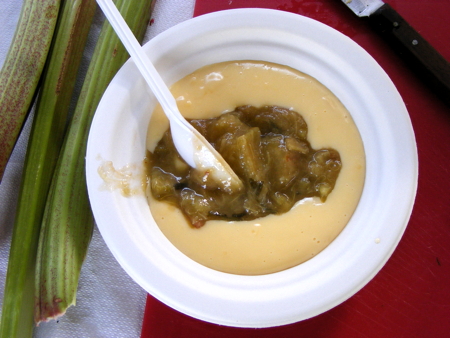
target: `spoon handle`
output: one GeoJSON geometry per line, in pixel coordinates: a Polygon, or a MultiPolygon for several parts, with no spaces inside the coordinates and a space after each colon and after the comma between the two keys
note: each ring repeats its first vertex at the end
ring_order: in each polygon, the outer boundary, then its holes
{"type": "Polygon", "coordinates": [[[153,64],[148,57],[118,10],[112,0],[97,0],[98,4],[135,63],[166,114],[172,114],[168,118],[173,121],[174,120],[186,126],[190,129],[187,125],[188,124],[179,112],[175,99],[153,64]]]}

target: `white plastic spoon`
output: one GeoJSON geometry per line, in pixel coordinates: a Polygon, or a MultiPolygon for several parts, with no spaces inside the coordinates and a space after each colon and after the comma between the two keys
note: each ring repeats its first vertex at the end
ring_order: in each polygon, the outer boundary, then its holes
{"type": "Polygon", "coordinates": [[[192,167],[202,172],[205,179],[212,180],[219,187],[228,192],[236,191],[242,188],[242,183],[240,180],[222,157],[200,133],[190,124],[185,119],[180,113],[175,100],[169,89],[157,71],[112,1],[113,0],[96,0],[108,20],[130,55],[162,107],[169,120],[170,124],[171,132],[174,144],[181,157],[192,167]]]}

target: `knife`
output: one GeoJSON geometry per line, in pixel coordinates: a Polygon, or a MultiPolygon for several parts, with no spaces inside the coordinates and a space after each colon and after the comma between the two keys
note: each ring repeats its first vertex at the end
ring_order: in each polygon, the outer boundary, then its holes
{"type": "Polygon", "coordinates": [[[412,27],[388,4],[380,0],[342,0],[354,13],[360,17],[366,17],[374,29],[397,51],[407,64],[411,66],[413,71],[422,78],[426,82],[428,87],[450,105],[450,63],[438,52],[412,27]]]}

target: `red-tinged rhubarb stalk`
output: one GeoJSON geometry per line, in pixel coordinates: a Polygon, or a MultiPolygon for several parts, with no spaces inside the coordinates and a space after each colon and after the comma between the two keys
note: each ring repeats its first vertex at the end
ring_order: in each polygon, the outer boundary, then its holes
{"type": "MultiPolygon", "coordinates": [[[[85,177],[85,155],[89,128],[95,111],[100,100],[110,81],[127,59],[128,55],[109,23],[105,22],[100,33],[75,110],[54,175],[41,229],[37,259],[36,282],[36,300],[35,319],[37,323],[58,317],[64,314],[68,307],[75,304],[76,294],[81,267],[86,255],[93,229],[93,221],[88,198],[85,177]]],[[[117,0],[116,5],[138,39],[143,39],[150,17],[152,0],[117,0]]]]}
{"type": "Polygon", "coordinates": [[[52,176],[62,144],[71,99],[79,67],[88,35],[90,26],[96,10],[96,0],[75,0],[63,2],[55,32],[54,40],[48,56],[48,62],[43,72],[42,83],[37,103],[25,161],[21,187],[11,245],[4,294],[4,298],[0,328],[0,337],[31,337],[34,325],[34,288],[35,268],[40,228],[45,207],[45,203],[50,186],[52,176]]]}
{"type": "Polygon", "coordinates": [[[3,66],[0,72],[0,182],[7,163],[33,101],[37,90],[39,81],[47,58],[58,16],[61,0],[25,0],[21,12],[16,31],[3,66]]]}

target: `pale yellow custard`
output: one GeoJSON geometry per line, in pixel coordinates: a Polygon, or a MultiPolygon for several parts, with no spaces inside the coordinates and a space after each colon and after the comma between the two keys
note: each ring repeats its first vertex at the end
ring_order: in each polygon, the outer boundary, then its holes
{"type": "MultiPolygon", "coordinates": [[[[283,270],[299,264],[318,254],[339,234],[348,222],[358,203],[363,189],[365,173],[365,157],[361,137],[349,113],[339,100],[325,87],[312,77],[287,67],[265,62],[247,61],[214,64],[204,67],[177,82],[171,88],[182,114],[189,118],[204,118],[213,117],[242,105],[276,105],[293,109],[302,115],[308,125],[308,139],[315,150],[324,147],[336,149],[340,154],[343,165],[335,187],[324,204],[314,197],[299,202],[288,212],[282,215],[272,215],[252,221],[227,222],[223,221],[209,221],[200,229],[192,228],[177,208],[164,202],[157,201],[149,195],[149,202],[153,217],[163,233],[175,247],[192,259],[210,268],[229,273],[247,275],[267,274],[283,270]]],[[[168,127],[168,122],[161,108],[157,106],[151,120],[148,134],[147,147],[151,152],[168,127]]]]}

